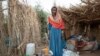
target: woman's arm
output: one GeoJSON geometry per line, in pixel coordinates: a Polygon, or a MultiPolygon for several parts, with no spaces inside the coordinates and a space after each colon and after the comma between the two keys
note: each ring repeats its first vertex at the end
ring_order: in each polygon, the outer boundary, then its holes
{"type": "Polygon", "coordinates": [[[68,40],[66,38],[65,31],[63,29],[61,32],[62,34],[62,38],[66,40],[68,40]]]}

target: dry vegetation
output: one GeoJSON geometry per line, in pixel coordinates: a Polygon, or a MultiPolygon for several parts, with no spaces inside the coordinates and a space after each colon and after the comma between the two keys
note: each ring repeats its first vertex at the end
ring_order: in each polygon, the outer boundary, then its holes
{"type": "MultiPolygon", "coordinates": [[[[26,4],[22,4],[17,0],[9,0],[8,7],[9,7],[8,10],[8,16],[6,20],[8,22],[4,23],[4,20],[5,22],[4,18],[2,6],[2,4],[0,1],[0,56],[21,56],[25,55],[25,47],[27,43],[32,42],[36,43],[36,47],[38,48],[40,44],[41,41],[40,36],[40,29],[39,29],[40,27],[39,22],[37,18],[37,14],[36,11],[26,4]]],[[[60,12],[62,16],[62,17],[64,20],[66,28],[65,33],[66,31],[66,37],[68,37],[72,34],[74,34],[79,33],[83,31],[84,32],[88,32],[86,33],[90,34],[90,32],[93,34],[97,35],[99,38],[100,34],[97,33],[99,33],[100,33],[100,31],[98,32],[99,31],[94,29],[98,29],[97,28],[93,28],[91,31],[91,29],[91,25],[96,25],[100,25],[100,7],[100,0],[81,0],[82,2],[83,3],[76,6],[73,6],[70,8],[69,9],[60,7],[60,12]],[[84,27],[80,26],[83,24],[84,27]],[[95,34],[96,32],[97,34],[95,34]]],[[[99,30],[100,27],[100,26],[99,26],[99,30]]]]}
{"type": "MultiPolygon", "coordinates": [[[[39,43],[41,42],[40,37],[40,32],[39,27],[40,27],[38,23],[39,23],[37,19],[37,15],[34,9],[33,9],[29,6],[26,4],[22,4],[17,0],[9,0],[9,4],[8,2],[9,7],[8,11],[9,13],[7,14],[9,14],[7,19],[7,23],[5,25],[3,19],[2,12],[0,12],[0,56],[16,56],[14,55],[19,56],[24,56],[25,54],[25,48],[26,44],[30,42],[35,43],[37,48],[38,48],[39,43]],[[6,41],[7,43],[4,42],[6,41]]],[[[0,7],[0,11],[2,8],[3,7],[0,7]]]]}
{"type": "Polygon", "coordinates": [[[89,34],[93,34],[97,36],[98,39],[100,35],[99,36],[100,30],[98,33],[100,22],[100,0],[81,0],[82,2],[82,3],[76,6],[72,5],[68,10],[68,8],[60,7],[60,12],[62,16],[63,20],[64,18],[66,29],[66,34],[68,38],[71,34],[78,34],[83,32],[87,32],[88,36],[89,34]]]}

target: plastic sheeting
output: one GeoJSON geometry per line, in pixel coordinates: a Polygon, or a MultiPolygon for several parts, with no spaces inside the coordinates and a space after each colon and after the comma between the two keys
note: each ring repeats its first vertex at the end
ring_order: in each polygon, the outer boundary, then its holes
{"type": "Polygon", "coordinates": [[[69,50],[65,50],[64,48],[63,52],[63,56],[79,56],[79,53],[78,52],[74,52],[69,50]]]}

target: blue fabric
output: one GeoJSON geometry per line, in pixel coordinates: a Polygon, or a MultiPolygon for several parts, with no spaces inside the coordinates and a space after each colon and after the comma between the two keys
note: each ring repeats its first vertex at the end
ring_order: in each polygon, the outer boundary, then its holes
{"type": "Polygon", "coordinates": [[[70,37],[71,39],[76,37],[74,36],[76,35],[71,35],[70,37]]]}
{"type": "Polygon", "coordinates": [[[50,39],[49,37],[50,41],[49,43],[51,44],[49,46],[51,51],[53,52],[53,56],[62,56],[63,50],[64,47],[65,49],[66,44],[65,40],[62,38],[61,29],[54,28],[50,23],[48,26],[49,31],[49,35],[50,39]]]}

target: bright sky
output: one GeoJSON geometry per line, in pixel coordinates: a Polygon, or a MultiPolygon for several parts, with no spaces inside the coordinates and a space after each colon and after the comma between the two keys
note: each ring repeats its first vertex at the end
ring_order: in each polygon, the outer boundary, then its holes
{"type": "MultiPolygon", "coordinates": [[[[8,5],[7,6],[7,1],[3,1],[2,5],[3,9],[7,9],[8,5]]],[[[5,15],[8,15],[7,11],[8,12],[9,11],[5,10],[3,11],[5,15]]]]}
{"type": "MultiPolygon", "coordinates": [[[[56,5],[58,6],[62,6],[68,8],[71,6],[69,5],[75,5],[81,3],[81,1],[79,0],[26,0],[24,1],[27,2],[29,5],[34,6],[38,4],[40,4],[43,9],[44,10],[48,12],[50,12],[51,9],[54,4],[54,1],[55,1],[56,5]]],[[[7,8],[7,2],[5,0],[3,3],[3,8],[7,8]]],[[[22,2],[24,0],[18,0],[22,2]]],[[[6,11],[5,12],[6,14],[6,11]]]]}
{"type": "Polygon", "coordinates": [[[27,0],[28,4],[34,6],[38,3],[39,4],[40,4],[45,11],[50,12],[51,7],[54,5],[54,1],[55,1],[57,6],[63,6],[68,8],[71,4],[74,5],[81,3],[81,1],[79,0],[27,0]]]}

